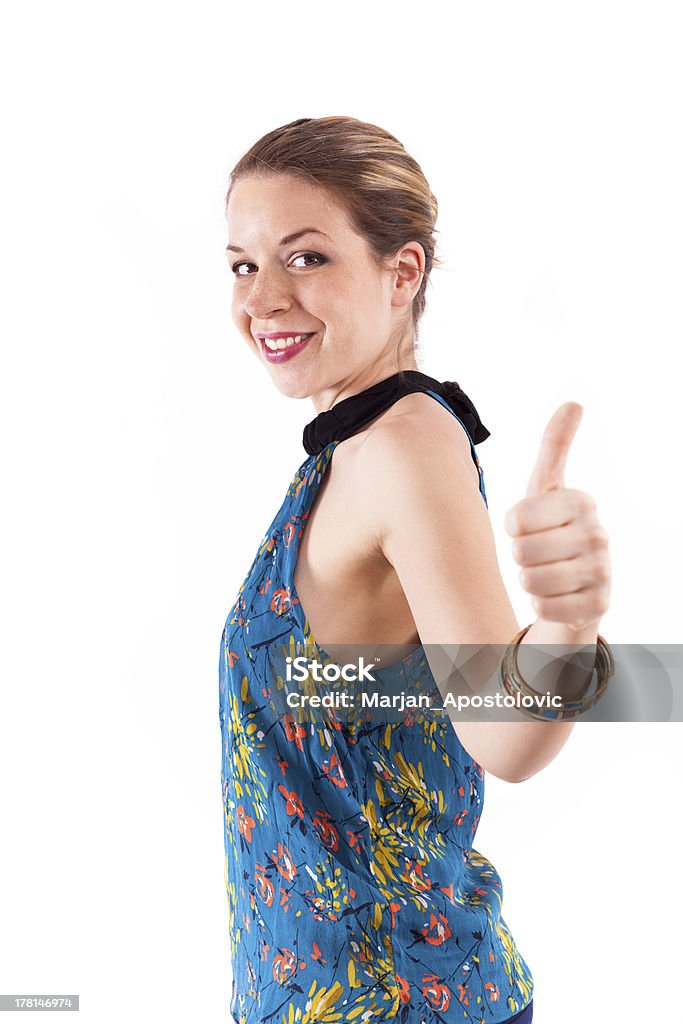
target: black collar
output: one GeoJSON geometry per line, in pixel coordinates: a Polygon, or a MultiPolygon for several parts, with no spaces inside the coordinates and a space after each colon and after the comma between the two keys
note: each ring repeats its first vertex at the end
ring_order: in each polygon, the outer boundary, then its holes
{"type": "Polygon", "coordinates": [[[482,423],[474,405],[456,382],[441,382],[419,371],[407,370],[395,374],[354,395],[340,401],[329,410],[320,413],[304,427],[303,444],[309,455],[316,455],[333,441],[341,441],[355,433],[404,395],[415,392],[434,391],[447,402],[449,406],[463,422],[474,444],[482,443],[491,434],[482,423]]]}

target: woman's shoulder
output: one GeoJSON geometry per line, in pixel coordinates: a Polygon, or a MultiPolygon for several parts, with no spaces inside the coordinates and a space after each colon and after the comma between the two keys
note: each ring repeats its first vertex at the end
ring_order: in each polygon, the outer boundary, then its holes
{"type": "Polygon", "coordinates": [[[359,437],[354,459],[360,474],[386,478],[387,474],[409,474],[418,484],[455,465],[462,467],[468,477],[479,487],[479,472],[473,459],[471,442],[468,432],[458,418],[433,397],[424,393],[414,392],[404,396],[373,422],[359,437]]]}

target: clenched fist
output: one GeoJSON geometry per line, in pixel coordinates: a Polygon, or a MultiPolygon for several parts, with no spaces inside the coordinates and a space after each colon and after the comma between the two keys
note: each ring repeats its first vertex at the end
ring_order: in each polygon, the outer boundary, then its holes
{"type": "Polygon", "coordinates": [[[566,402],[556,410],[544,431],[537,460],[528,485],[526,496],[508,511],[504,523],[506,530],[514,539],[512,550],[515,561],[521,566],[520,579],[523,587],[532,597],[532,604],[539,619],[564,624],[577,631],[591,625],[596,627],[609,605],[611,574],[607,535],[597,518],[595,501],[588,493],[564,487],[564,471],[568,452],[582,415],[582,407],[574,402],[566,402]]]}

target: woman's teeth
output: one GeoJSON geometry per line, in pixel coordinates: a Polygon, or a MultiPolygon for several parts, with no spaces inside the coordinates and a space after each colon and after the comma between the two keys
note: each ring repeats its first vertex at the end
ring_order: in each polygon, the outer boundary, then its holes
{"type": "Polygon", "coordinates": [[[285,338],[273,339],[264,339],[266,347],[270,350],[273,351],[284,349],[290,347],[295,344],[299,343],[310,336],[309,334],[304,334],[300,335],[296,335],[285,338]]]}

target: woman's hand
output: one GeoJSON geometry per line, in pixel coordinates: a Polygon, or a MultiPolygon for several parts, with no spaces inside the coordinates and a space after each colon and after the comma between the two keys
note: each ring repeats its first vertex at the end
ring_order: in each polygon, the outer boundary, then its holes
{"type": "Polygon", "coordinates": [[[504,521],[505,528],[514,539],[512,550],[515,561],[521,566],[520,579],[523,587],[532,597],[532,604],[539,619],[562,624],[577,632],[593,624],[596,629],[609,604],[611,576],[607,534],[597,518],[595,501],[588,493],[564,487],[564,472],[567,455],[583,411],[579,403],[567,402],[558,408],[549,421],[542,438],[539,454],[528,485],[526,497],[509,510],[504,521]]]}

